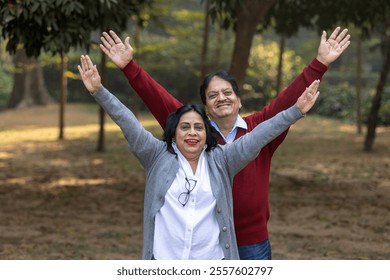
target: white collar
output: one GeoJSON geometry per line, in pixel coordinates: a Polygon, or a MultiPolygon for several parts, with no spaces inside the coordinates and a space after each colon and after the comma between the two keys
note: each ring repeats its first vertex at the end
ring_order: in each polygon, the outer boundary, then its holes
{"type": "MultiPolygon", "coordinates": [[[[247,129],[247,124],[244,120],[240,115],[237,115],[237,117],[234,125],[232,129],[233,132],[238,127],[240,128],[247,129]]],[[[210,120],[211,124],[219,133],[220,131],[220,130],[216,122],[212,120],[211,121],[210,120]]]]}
{"type": "Polygon", "coordinates": [[[199,157],[197,168],[195,174],[194,174],[190,165],[188,161],[180,151],[177,146],[173,141],[172,146],[177,155],[178,155],[179,163],[185,174],[188,178],[200,177],[199,176],[200,174],[204,174],[204,170],[203,170],[206,166],[204,163],[205,155],[205,151],[207,147],[206,143],[203,148],[199,157]]]}

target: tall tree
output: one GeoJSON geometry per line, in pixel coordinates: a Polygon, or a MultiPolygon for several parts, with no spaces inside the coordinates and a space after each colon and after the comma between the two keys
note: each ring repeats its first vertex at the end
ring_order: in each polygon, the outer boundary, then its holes
{"type": "MultiPolygon", "coordinates": [[[[378,0],[374,1],[364,0],[359,0],[355,1],[351,0],[341,0],[332,4],[337,6],[337,8],[333,8],[333,12],[325,6],[324,7],[327,12],[323,13],[323,9],[318,14],[317,22],[319,26],[320,24],[329,21],[325,16],[330,15],[336,19],[343,23],[351,23],[362,31],[362,40],[370,37],[379,35],[381,52],[383,59],[383,63],[378,81],[374,98],[372,100],[371,108],[368,116],[367,131],[363,147],[363,151],[372,151],[377,127],[379,123],[379,112],[386,82],[389,74],[390,68],[390,21],[389,17],[390,13],[390,2],[387,0],[378,0]],[[355,8],[350,9],[351,5],[355,8]]],[[[329,4],[325,0],[320,1],[329,4]]]]}
{"type": "Polygon", "coordinates": [[[356,69],[356,122],[357,132],[358,134],[362,134],[362,129],[363,123],[362,119],[361,107],[362,77],[362,41],[360,32],[358,33],[356,37],[356,69]]]}
{"type": "Polygon", "coordinates": [[[375,138],[376,134],[376,129],[378,125],[379,121],[379,112],[381,105],[382,98],[387,79],[389,75],[390,69],[390,20],[388,17],[383,24],[383,28],[381,28],[381,46],[383,57],[384,58],[378,83],[376,89],[375,95],[372,101],[371,108],[368,117],[367,127],[367,131],[364,144],[364,151],[372,151],[375,138]]]}
{"type": "MultiPolygon", "coordinates": [[[[306,0],[297,1],[291,0],[280,0],[270,11],[268,15],[268,23],[276,23],[276,30],[283,34],[296,31],[300,26],[308,27],[312,27],[318,30],[328,29],[339,23],[346,25],[352,24],[362,31],[362,37],[358,39],[358,42],[366,38],[380,34],[381,39],[382,53],[384,62],[376,89],[376,94],[372,101],[371,109],[368,117],[367,132],[364,145],[364,151],[371,151],[375,136],[375,131],[379,121],[379,111],[386,81],[389,73],[389,52],[390,47],[389,42],[389,29],[390,2],[387,0],[378,0],[374,1],[364,0],[341,0],[337,1],[319,0],[318,1],[306,0]]],[[[360,101],[359,89],[359,85],[357,85],[357,107],[360,101]]],[[[360,118],[360,108],[357,108],[357,117],[360,118]]],[[[358,132],[360,123],[358,119],[358,132]]],[[[359,68],[359,56],[357,66],[359,68]]],[[[358,49],[360,43],[357,44],[358,49]]]]}
{"type": "Polygon", "coordinates": [[[42,68],[38,59],[34,57],[27,57],[24,49],[21,48],[16,51],[14,58],[14,82],[10,97],[8,101],[7,108],[14,108],[27,107],[33,105],[45,105],[54,101],[49,94],[45,86],[42,68]]]}
{"type": "Polygon", "coordinates": [[[224,0],[210,0],[210,13],[213,19],[217,21],[225,28],[233,28],[235,32],[235,40],[230,69],[230,73],[235,77],[240,88],[242,88],[249,63],[249,57],[254,35],[255,35],[259,24],[270,9],[278,0],[232,0],[228,1],[224,0]]]}
{"type": "MultiPolygon", "coordinates": [[[[78,1],[53,1],[49,0],[35,1],[23,1],[9,0],[6,5],[2,6],[0,10],[0,18],[2,18],[2,37],[8,39],[6,47],[7,51],[12,54],[15,53],[19,45],[22,45],[28,57],[38,57],[42,50],[56,54],[60,54],[62,62],[61,75],[64,75],[65,71],[64,66],[65,66],[66,54],[72,46],[88,46],[89,33],[91,26],[81,24],[81,19],[85,17],[85,7],[78,1]]],[[[65,90],[64,76],[60,76],[60,80],[61,86],[60,108],[59,129],[60,127],[59,139],[63,139],[64,117],[64,107],[66,88],[65,90]]]]}
{"type": "Polygon", "coordinates": [[[8,39],[6,47],[7,51],[12,54],[16,51],[17,47],[21,44],[25,50],[27,55],[37,57],[40,55],[41,51],[50,52],[54,55],[60,54],[62,59],[62,67],[60,80],[62,85],[60,101],[60,131],[59,138],[63,139],[64,117],[64,107],[66,99],[66,81],[64,77],[66,61],[66,55],[71,47],[78,47],[84,48],[88,51],[91,45],[91,33],[95,30],[103,30],[109,26],[118,30],[122,30],[126,27],[127,18],[132,14],[139,14],[140,9],[146,4],[150,4],[153,0],[103,0],[99,1],[89,0],[82,1],[56,0],[27,1],[9,0],[6,4],[1,6],[0,10],[1,26],[1,33],[2,37],[8,39]]]}
{"type": "Polygon", "coordinates": [[[285,51],[285,46],[287,39],[291,37],[297,33],[301,27],[310,28],[312,27],[312,14],[306,12],[310,9],[310,5],[304,5],[295,1],[287,0],[280,0],[273,5],[265,16],[259,29],[259,32],[262,32],[266,29],[271,27],[280,37],[279,52],[279,59],[277,72],[276,91],[278,93],[282,90],[283,71],[282,73],[283,65],[283,55],[285,51]]]}
{"type": "Polygon", "coordinates": [[[209,28],[210,22],[209,11],[209,7],[210,5],[209,0],[205,0],[205,13],[204,22],[203,41],[201,55],[200,80],[204,78],[207,72],[207,58],[209,39],[209,28]]]}
{"type": "MultiPolygon", "coordinates": [[[[135,18],[137,29],[142,27],[145,20],[146,14],[141,12],[152,4],[153,0],[123,0],[121,1],[116,1],[108,5],[94,5],[90,13],[99,15],[96,25],[97,29],[101,32],[111,30],[115,30],[118,32],[125,30],[129,22],[129,17],[132,16],[135,18]]],[[[105,152],[105,116],[106,114],[103,108],[99,105],[99,130],[96,150],[99,152],[105,152]]],[[[100,63],[100,71],[103,84],[106,76],[106,57],[102,52],[100,63]]],[[[134,106],[136,106],[136,98],[134,101],[134,106]]],[[[135,112],[137,112],[137,108],[135,108],[135,112]]]]}

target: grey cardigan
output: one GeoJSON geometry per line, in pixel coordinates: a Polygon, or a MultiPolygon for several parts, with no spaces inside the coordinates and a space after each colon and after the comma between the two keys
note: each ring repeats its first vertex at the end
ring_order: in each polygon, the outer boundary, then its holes
{"type": "MultiPolygon", "coordinates": [[[[165,196],[172,183],[179,169],[179,165],[177,155],[170,153],[167,149],[166,142],[157,139],[149,132],[145,130],[130,110],[125,106],[113,95],[102,86],[92,95],[121,129],[128,143],[128,147],[140,161],[146,172],[146,181],[144,205],[143,249],[142,258],[148,260],[152,259],[155,227],[155,218],[156,214],[164,204],[165,196]]],[[[233,220],[232,189],[233,177],[248,163],[256,157],[262,148],[285,130],[303,115],[295,105],[273,117],[258,125],[252,132],[248,133],[232,143],[225,145],[220,145],[206,153],[209,171],[211,188],[216,201],[215,213],[220,231],[219,242],[224,252],[225,259],[239,259],[233,220]]]]}

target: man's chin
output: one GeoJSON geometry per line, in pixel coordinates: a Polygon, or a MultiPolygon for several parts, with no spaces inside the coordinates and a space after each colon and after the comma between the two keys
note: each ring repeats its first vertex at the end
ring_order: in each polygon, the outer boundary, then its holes
{"type": "Polygon", "coordinates": [[[231,113],[233,113],[231,109],[227,109],[223,110],[220,110],[216,115],[215,113],[216,118],[220,118],[218,119],[229,117],[233,114],[231,113]]]}

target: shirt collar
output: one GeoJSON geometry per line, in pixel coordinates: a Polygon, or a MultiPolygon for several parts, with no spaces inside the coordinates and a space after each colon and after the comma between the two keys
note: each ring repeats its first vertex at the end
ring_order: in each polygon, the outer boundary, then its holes
{"type": "MultiPolygon", "coordinates": [[[[237,117],[234,125],[232,129],[233,132],[237,127],[242,128],[246,130],[247,128],[247,124],[244,120],[240,115],[237,115],[237,117]]],[[[212,119],[211,122],[210,120],[211,124],[219,133],[220,131],[220,130],[217,124],[212,119]]]]}
{"type": "Polygon", "coordinates": [[[185,177],[191,178],[191,179],[199,177],[202,174],[204,174],[204,168],[206,168],[206,165],[204,164],[205,156],[205,151],[207,147],[206,143],[203,148],[199,157],[198,164],[198,166],[195,174],[193,174],[191,167],[188,161],[180,151],[177,146],[176,143],[172,143],[172,146],[175,152],[177,153],[179,161],[179,164],[183,171],[184,171],[185,177]]]}
{"type": "Polygon", "coordinates": [[[221,132],[218,126],[215,122],[211,120],[211,124],[218,132],[225,141],[226,143],[230,143],[234,141],[237,132],[237,128],[247,129],[247,124],[244,120],[240,115],[237,115],[237,117],[234,125],[232,129],[227,136],[228,137],[224,137],[224,136],[221,132]]]}

